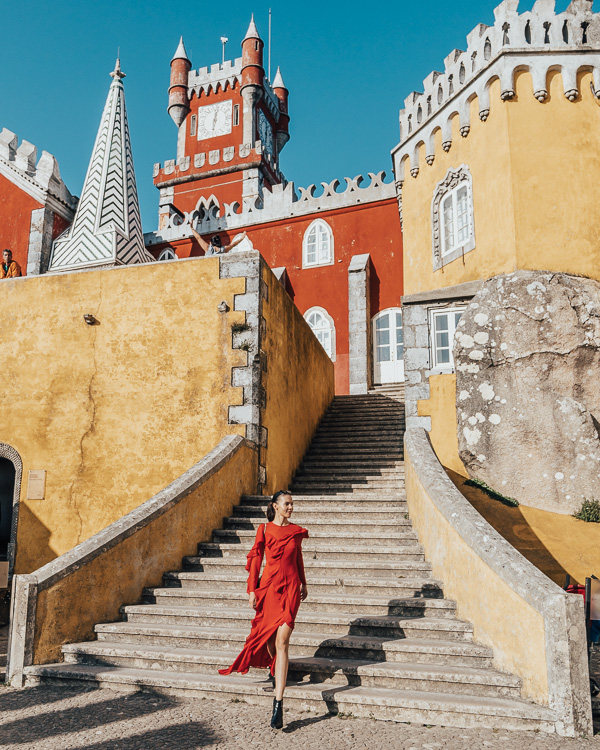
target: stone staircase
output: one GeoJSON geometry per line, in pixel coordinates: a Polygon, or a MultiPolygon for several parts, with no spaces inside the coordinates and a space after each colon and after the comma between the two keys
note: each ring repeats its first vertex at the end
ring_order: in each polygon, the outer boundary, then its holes
{"type": "MultiPolygon", "coordinates": [[[[472,625],[456,617],[455,603],[444,598],[441,582],[434,579],[407,514],[402,447],[404,411],[401,390],[387,387],[362,396],[337,396],[319,427],[291,486],[296,505],[293,521],[309,529],[310,537],[302,543],[310,595],[300,608],[291,642],[289,679],[284,702],[288,710],[330,711],[388,720],[455,726],[554,731],[551,711],[521,699],[519,679],[492,668],[492,650],[473,641],[472,625]]],[[[96,625],[96,641],[64,645],[64,663],[28,667],[28,685],[43,682],[97,685],[123,690],[146,690],[190,697],[202,696],[270,705],[273,691],[264,670],[223,677],[216,670],[231,663],[244,644],[253,614],[247,603],[245,561],[259,524],[265,520],[266,497],[245,497],[210,542],[199,544],[197,556],[184,559],[182,571],[165,573],[163,588],[145,589],[142,603],[122,607],[122,621],[96,625]]]]}

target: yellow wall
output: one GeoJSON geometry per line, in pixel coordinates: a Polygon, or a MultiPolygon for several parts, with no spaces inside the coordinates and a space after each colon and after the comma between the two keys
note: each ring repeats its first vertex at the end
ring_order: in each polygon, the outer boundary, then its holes
{"type": "Polygon", "coordinates": [[[593,218],[600,198],[600,104],[590,91],[591,73],[582,74],[579,79],[581,96],[575,103],[565,99],[560,72],[549,74],[549,98],[542,104],[534,98],[530,73],[524,72],[516,75],[516,99],[508,102],[500,101],[500,85],[497,79],[490,87],[490,115],[485,123],[478,118],[479,102],[475,98],[470,105],[471,130],[466,138],[460,137],[458,117],[453,120],[451,150],[446,154],[441,147],[441,132],[437,133],[434,164],[426,165],[424,145],[420,148],[419,175],[411,178],[408,161],[404,163],[403,207],[404,271],[404,293],[408,295],[523,269],[540,269],[573,273],[600,279],[600,247],[593,218]],[[433,273],[432,252],[431,203],[437,182],[444,178],[449,168],[467,164],[472,174],[476,249],[433,273]]]}
{"type": "Polygon", "coordinates": [[[437,508],[421,482],[408,455],[405,460],[407,498],[411,520],[425,551],[426,558],[432,565],[434,575],[444,580],[444,595],[457,601],[459,617],[473,623],[475,641],[494,648],[494,665],[499,669],[520,676],[523,680],[523,695],[541,704],[548,705],[549,698],[544,625],[543,617],[505,583],[474,551],[460,536],[437,508]]]}
{"type": "Polygon", "coordinates": [[[231,459],[206,481],[188,495],[134,534],[40,593],[37,601],[33,663],[40,664],[61,660],[61,644],[93,639],[93,626],[99,622],[120,620],[120,605],[139,602],[144,586],[161,586],[163,574],[167,571],[180,569],[182,557],[196,554],[198,541],[210,539],[213,529],[220,526],[224,517],[231,515],[232,509],[242,494],[253,492],[256,485],[256,450],[243,444],[231,459]]]}
{"type": "Polygon", "coordinates": [[[334,370],[332,362],[281,284],[267,267],[263,265],[263,278],[268,288],[268,299],[263,302],[263,312],[266,322],[266,338],[263,345],[267,358],[267,371],[263,373],[263,385],[266,389],[267,399],[261,422],[268,432],[268,448],[261,451],[266,469],[267,483],[263,491],[270,494],[279,489],[286,488],[306,451],[320,420],[334,397],[334,370]]]}
{"type": "Polygon", "coordinates": [[[430,399],[418,401],[418,416],[431,416],[432,428],[429,435],[434,450],[441,464],[446,468],[468,478],[469,474],[459,458],[456,419],[456,374],[440,374],[429,376],[430,399]]]}
{"type": "Polygon", "coordinates": [[[203,259],[3,281],[0,299],[0,375],[4,385],[0,394],[0,441],[14,447],[22,457],[24,473],[17,540],[16,574],[30,572],[94,534],[149,498],[191,467],[228,434],[245,434],[245,427],[228,424],[228,405],[242,403],[242,391],[231,387],[231,367],[246,365],[247,352],[231,349],[231,322],[244,320],[244,313],[219,314],[217,306],[224,299],[233,311],[233,294],[245,292],[245,279],[219,279],[219,258],[203,259]],[[45,499],[27,501],[27,471],[47,470],[45,499]],[[87,326],[83,314],[93,313],[100,325],[87,326]]]}

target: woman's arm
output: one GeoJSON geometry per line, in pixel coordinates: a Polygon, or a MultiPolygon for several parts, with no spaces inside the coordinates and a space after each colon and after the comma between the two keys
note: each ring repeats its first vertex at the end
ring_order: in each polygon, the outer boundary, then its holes
{"type": "Polygon", "coordinates": [[[252,594],[257,587],[262,563],[264,555],[265,544],[264,529],[264,524],[261,524],[258,528],[254,545],[247,557],[247,562],[246,569],[249,573],[247,587],[247,593],[252,594]]]}
{"type": "Polygon", "coordinates": [[[190,228],[193,234],[200,246],[204,251],[206,253],[209,247],[209,243],[207,243],[195,229],[190,224],[190,228]]]}
{"type": "Polygon", "coordinates": [[[302,550],[301,545],[302,544],[298,543],[297,548],[297,565],[300,581],[303,586],[306,586],[306,582],[305,571],[303,561],[302,550]]]}
{"type": "Polygon", "coordinates": [[[240,243],[246,238],[247,234],[245,231],[242,234],[237,237],[228,245],[224,246],[224,251],[228,251],[240,243]]]}

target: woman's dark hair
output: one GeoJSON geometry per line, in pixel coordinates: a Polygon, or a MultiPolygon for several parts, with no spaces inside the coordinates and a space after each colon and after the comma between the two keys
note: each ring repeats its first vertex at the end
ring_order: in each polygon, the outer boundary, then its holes
{"type": "Polygon", "coordinates": [[[221,239],[219,235],[214,235],[211,239],[211,244],[216,247],[222,247],[222,244],[221,239]]]}
{"type": "Polygon", "coordinates": [[[266,515],[269,522],[273,521],[275,517],[275,510],[273,505],[278,502],[279,497],[284,496],[291,496],[289,490],[278,490],[273,496],[267,507],[266,515]]]}

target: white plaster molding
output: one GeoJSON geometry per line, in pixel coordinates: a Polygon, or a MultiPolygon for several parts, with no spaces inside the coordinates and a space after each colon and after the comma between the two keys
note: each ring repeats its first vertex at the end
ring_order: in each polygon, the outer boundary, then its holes
{"type": "Polygon", "coordinates": [[[188,75],[188,96],[191,98],[193,92],[198,98],[203,93],[206,95],[219,90],[225,91],[228,88],[234,88],[237,83],[241,83],[242,61],[241,57],[231,61],[226,61],[222,64],[220,63],[190,71],[188,75]]]}
{"type": "Polygon", "coordinates": [[[400,143],[392,152],[396,176],[401,179],[401,164],[408,158],[413,177],[420,167],[418,156],[419,148],[423,143],[428,164],[435,158],[435,135],[441,130],[444,151],[448,151],[452,144],[452,119],[458,115],[461,135],[468,136],[470,125],[470,101],[478,98],[480,119],[485,122],[490,110],[489,89],[494,80],[500,80],[502,101],[510,101],[515,95],[515,73],[528,70],[532,77],[532,96],[543,102],[547,96],[547,76],[552,69],[562,73],[565,98],[572,101],[578,97],[577,74],[583,70],[593,72],[594,95],[600,99],[600,14],[592,12],[592,0],[573,0],[565,12],[560,14],[554,12],[554,0],[538,0],[531,11],[517,14],[518,0],[504,0],[495,10],[494,26],[479,24],[467,37],[467,50],[456,49],[446,57],[444,73],[434,71],[425,79],[423,92],[412,92],[406,100],[404,109],[400,111],[400,143]]]}
{"type": "Polygon", "coordinates": [[[319,195],[315,195],[317,189],[314,184],[306,188],[298,188],[299,196],[293,182],[273,186],[272,191],[262,190],[262,199],[253,197],[244,200],[243,206],[236,202],[220,204],[213,194],[207,199],[201,198],[193,211],[181,215],[173,211],[163,229],[144,234],[146,245],[149,246],[191,237],[190,223],[202,234],[240,229],[248,226],[317,213],[355,205],[371,203],[397,197],[394,183],[384,183],[385,172],[369,173],[370,183],[365,187],[360,187],[365,179],[360,175],[352,179],[345,177],[346,189],[341,192],[335,192],[340,183],[337,179],[329,183],[321,183],[324,191],[319,195]]]}
{"type": "Polygon", "coordinates": [[[72,221],[77,204],[77,199],[69,191],[61,178],[57,160],[49,153],[44,150],[36,164],[37,149],[31,144],[26,141],[22,141],[19,147],[16,134],[4,127],[0,133],[0,173],[16,186],[28,194],[42,205],[47,207],[68,221],[72,221]]]}
{"type": "Polygon", "coordinates": [[[472,176],[467,165],[463,164],[458,167],[449,169],[443,179],[437,184],[433,195],[431,207],[432,240],[433,270],[437,271],[475,248],[475,234],[472,189],[472,176]],[[469,238],[463,245],[444,255],[442,253],[442,233],[440,205],[445,195],[463,182],[467,184],[467,196],[469,207],[469,220],[471,232],[469,238]]]}

